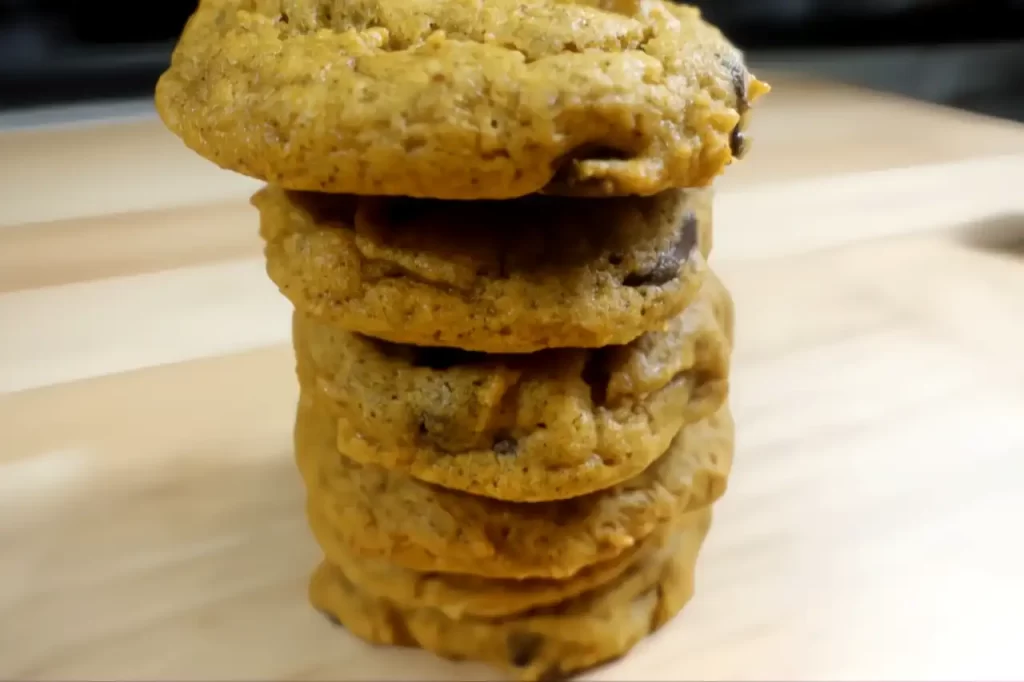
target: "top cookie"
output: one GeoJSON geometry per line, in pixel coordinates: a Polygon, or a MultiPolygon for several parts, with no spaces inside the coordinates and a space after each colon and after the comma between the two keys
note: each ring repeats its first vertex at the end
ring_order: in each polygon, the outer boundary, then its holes
{"type": "Polygon", "coordinates": [[[669,188],[705,186],[743,151],[742,120],[749,104],[769,89],[746,71],[741,54],[693,8],[652,0],[309,0],[203,0],[187,25],[156,92],[156,106],[165,124],[192,149],[221,166],[292,189],[339,193],[467,199],[504,199],[541,191],[580,195],[650,195],[669,188]]]}

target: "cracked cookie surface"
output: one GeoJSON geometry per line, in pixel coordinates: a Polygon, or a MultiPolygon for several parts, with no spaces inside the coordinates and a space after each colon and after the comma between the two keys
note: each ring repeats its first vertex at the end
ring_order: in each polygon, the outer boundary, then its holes
{"type": "Polygon", "coordinates": [[[156,107],[166,126],[198,153],[220,166],[293,189],[338,193],[469,199],[506,199],[540,191],[592,195],[650,195],[669,188],[706,186],[744,149],[742,129],[748,106],[769,88],[748,73],[740,52],[690,6],[650,0],[203,0],[185,28],[156,92],[156,107]]]}
{"type": "Polygon", "coordinates": [[[311,603],[338,624],[371,643],[404,646],[417,646],[449,658],[483,661],[504,668],[521,680],[555,680],[623,655],[639,641],[674,617],[693,595],[696,564],[700,548],[710,525],[710,510],[702,510],[689,519],[662,550],[634,564],[619,578],[604,586],[565,601],[519,615],[496,619],[466,617],[455,620],[437,609],[402,607],[388,600],[371,596],[355,587],[341,568],[324,563],[316,570],[309,584],[311,603]]]}
{"type": "Polygon", "coordinates": [[[293,321],[293,339],[306,389],[331,408],[338,421],[338,448],[353,460],[399,472],[448,488],[508,501],[535,502],[578,497],[636,476],[666,451],[681,427],[713,415],[727,400],[731,347],[725,331],[732,317],[732,300],[722,284],[710,273],[696,300],[662,330],[644,335],[627,345],[592,349],[554,349],[527,355],[488,355],[448,349],[399,346],[342,331],[297,313],[293,321]]]}
{"type": "Polygon", "coordinates": [[[684,428],[667,452],[640,475],[599,492],[569,500],[527,504],[500,501],[445,489],[372,465],[360,464],[338,452],[335,422],[310,395],[301,393],[295,436],[296,460],[307,486],[310,517],[323,516],[321,544],[337,543],[360,556],[385,560],[417,571],[459,573],[498,578],[567,578],[594,564],[614,559],[678,515],[710,505],[724,493],[732,460],[733,424],[727,407],[705,421],[684,428]]]}
{"type": "Polygon", "coordinates": [[[295,193],[268,186],[252,198],[260,212],[268,275],[297,309],[341,328],[394,342],[425,346],[444,346],[491,353],[527,353],[551,347],[596,347],[626,343],[660,326],[679,313],[696,295],[706,270],[705,259],[711,247],[711,190],[673,190],[651,197],[584,199],[533,196],[501,202],[463,202],[295,193]]]}

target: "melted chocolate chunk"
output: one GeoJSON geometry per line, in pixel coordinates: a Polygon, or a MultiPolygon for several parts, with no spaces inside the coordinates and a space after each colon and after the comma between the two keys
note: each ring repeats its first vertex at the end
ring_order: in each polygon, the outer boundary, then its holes
{"type": "Polygon", "coordinates": [[[748,147],[746,135],[740,130],[740,126],[739,125],[730,133],[730,149],[734,158],[738,159],[742,159],[746,152],[748,147]]]}
{"type": "Polygon", "coordinates": [[[750,105],[748,97],[747,84],[747,72],[743,65],[738,63],[731,63],[729,66],[731,74],[733,87],[736,100],[736,108],[739,114],[745,114],[749,109],[750,105]]]}
{"type": "MultiPolygon", "coordinates": [[[[736,100],[736,109],[741,117],[750,109],[750,103],[748,98],[747,77],[747,71],[740,63],[732,63],[729,65],[734,93],[736,100]]],[[[730,135],[730,149],[734,158],[741,159],[745,154],[748,146],[746,138],[742,129],[742,120],[732,131],[730,135]]]]}
{"type": "Polygon", "coordinates": [[[542,635],[534,633],[520,633],[512,632],[507,638],[508,661],[514,666],[522,668],[530,665],[540,652],[545,641],[542,635]]]}
{"type": "Polygon", "coordinates": [[[670,249],[660,254],[658,260],[652,268],[646,271],[627,275],[623,281],[623,285],[631,287],[638,287],[665,284],[679,277],[679,268],[688,258],[697,245],[698,237],[698,231],[697,218],[693,212],[688,212],[684,215],[679,237],[670,249]]]}

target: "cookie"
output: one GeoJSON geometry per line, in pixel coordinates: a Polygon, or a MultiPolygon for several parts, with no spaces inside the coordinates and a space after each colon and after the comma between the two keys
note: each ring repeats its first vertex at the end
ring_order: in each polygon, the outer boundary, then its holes
{"type": "Polygon", "coordinates": [[[457,199],[505,199],[542,191],[604,195],[650,195],[669,188],[706,186],[742,151],[742,118],[749,105],[769,88],[749,74],[738,51],[693,8],[655,0],[490,0],[485,4],[459,0],[203,0],[189,21],[156,90],[156,107],[166,126],[196,152],[225,168],[293,189],[365,195],[397,195],[457,199]]]}
{"type": "Polygon", "coordinates": [[[503,667],[522,680],[553,680],[593,667],[623,655],[639,641],[674,617],[693,595],[696,560],[710,524],[710,510],[706,510],[678,533],[675,543],[646,560],[634,564],[621,578],[607,585],[564,602],[519,615],[499,619],[451,618],[438,609],[403,607],[360,591],[348,580],[343,570],[325,563],[312,575],[309,592],[312,604],[355,635],[375,644],[417,646],[448,658],[477,660],[503,667]]]}
{"type": "Polygon", "coordinates": [[[730,318],[731,298],[716,278],[709,277],[696,301],[662,331],[646,334],[628,345],[595,349],[556,349],[528,355],[487,355],[454,350],[394,345],[345,332],[297,313],[292,324],[298,363],[309,365],[307,387],[334,410],[338,420],[338,448],[352,459],[403,473],[448,488],[508,501],[535,502],[578,497],[637,475],[664,452],[684,424],[699,421],[715,413],[727,399],[731,348],[722,328],[730,318]]]}
{"type": "Polygon", "coordinates": [[[626,343],[677,315],[697,293],[705,270],[703,249],[710,248],[711,190],[671,191],[652,197],[630,197],[587,200],[534,196],[502,202],[451,202],[394,198],[367,198],[288,192],[270,186],[252,198],[259,210],[269,276],[296,308],[341,328],[398,343],[448,347],[492,353],[527,353],[551,347],[596,347],[626,343]]]}
{"type": "Polygon", "coordinates": [[[678,514],[710,505],[724,493],[732,456],[733,426],[727,407],[707,420],[685,428],[665,454],[639,476],[592,495],[556,502],[526,504],[505,502],[445,489],[376,466],[360,464],[337,452],[335,420],[305,391],[300,398],[295,437],[296,460],[308,488],[310,516],[322,513],[335,537],[320,540],[337,543],[363,557],[384,559],[417,571],[460,573],[498,578],[569,578],[588,566],[617,557],[678,514]]]}
{"type": "Polygon", "coordinates": [[[347,579],[361,592],[390,601],[403,608],[434,608],[451,618],[474,617],[499,618],[517,614],[558,603],[605,585],[619,578],[635,564],[647,560],[662,549],[676,531],[675,523],[667,523],[615,558],[586,567],[568,579],[495,579],[462,574],[415,571],[398,566],[386,560],[361,557],[347,548],[334,532],[325,516],[315,509],[309,509],[310,526],[328,561],[341,569],[347,579]]]}

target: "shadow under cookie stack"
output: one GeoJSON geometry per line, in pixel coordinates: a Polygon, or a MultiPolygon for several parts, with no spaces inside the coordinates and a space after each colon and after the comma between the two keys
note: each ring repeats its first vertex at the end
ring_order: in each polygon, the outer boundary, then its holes
{"type": "Polygon", "coordinates": [[[557,678],[617,658],[676,614],[693,594],[695,562],[711,521],[711,505],[724,493],[733,455],[733,426],[727,403],[734,312],[729,294],[706,264],[712,248],[711,182],[742,150],[746,109],[768,87],[746,72],[740,53],[690,7],[651,0],[495,0],[483,10],[464,0],[364,0],[332,3],[204,0],[188,25],[156,96],[165,123],[206,159],[269,182],[255,197],[270,277],[295,307],[292,329],[300,391],[294,452],[308,491],[308,522],[325,558],[310,580],[310,600],[332,620],[369,642],[421,647],[446,657],[492,662],[524,679],[557,678]]]}

